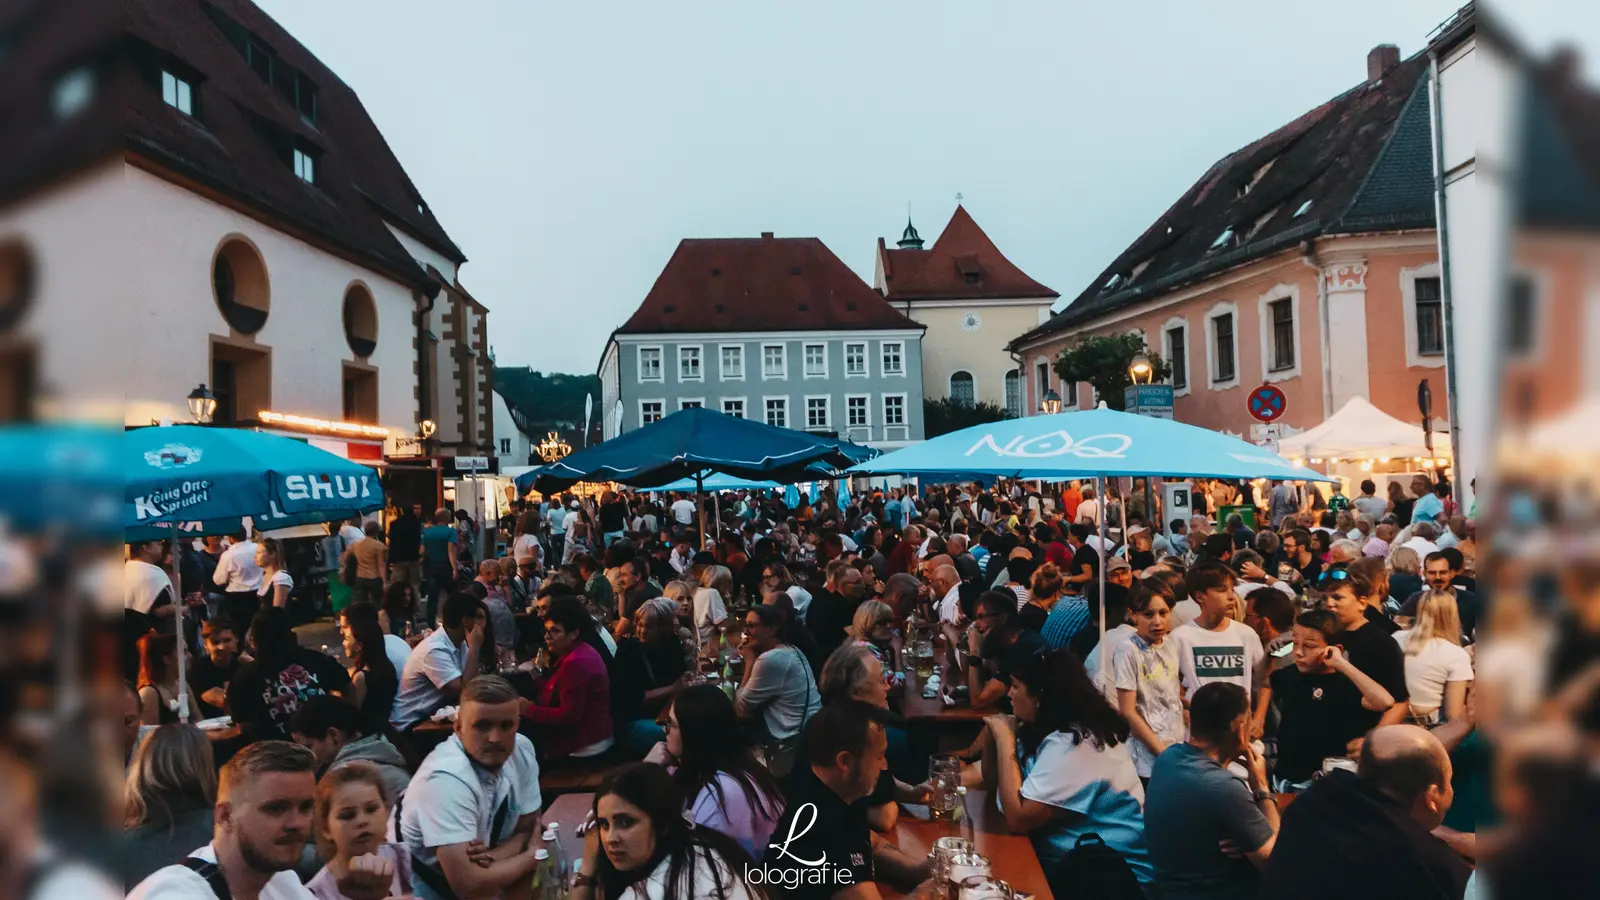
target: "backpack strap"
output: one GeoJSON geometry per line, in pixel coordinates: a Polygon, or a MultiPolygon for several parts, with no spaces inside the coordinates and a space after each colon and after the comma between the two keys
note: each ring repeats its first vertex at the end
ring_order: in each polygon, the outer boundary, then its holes
{"type": "Polygon", "coordinates": [[[217,900],[232,900],[231,891],[223,874],[217,864],[197,857],[190,856],[182,860],[180,864],[196,873],[206,880],[217,900]]]}

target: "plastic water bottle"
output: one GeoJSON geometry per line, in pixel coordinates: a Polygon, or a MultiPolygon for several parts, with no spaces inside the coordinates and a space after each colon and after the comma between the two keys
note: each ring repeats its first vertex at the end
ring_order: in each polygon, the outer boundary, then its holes
{"type": "Polygon", "coordinates": [[[559,822],[549,822],[541,837],[552,857],[553,880],[552,885],[556,892],[550,896],[564,896],[569,882],[569,860],[559,841],[559,822]]]}
{"type": "Polygon", "coordinates": [[[548,896],[553,878],[548,850],[543,847],[535,851],[536,866],[533,874],[531,895],[534,900],[542,900],[548,896]]]}

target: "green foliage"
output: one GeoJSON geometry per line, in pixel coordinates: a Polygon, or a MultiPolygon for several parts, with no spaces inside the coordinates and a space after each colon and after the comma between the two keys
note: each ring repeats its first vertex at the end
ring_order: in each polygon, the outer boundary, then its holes
{"type": "Polygon", "coordinates": [[[494,372],[494,388],[506,400],[522,430],[538,441],[551,429],[576,436],[578,442],[575,446],[581,445],[586,396],[595,396],[591,427],[591,440],[597,440],[604,412],[600,407],[600,388],[598,376],[557,373],[545,374],[527,367],[510,367],[496,366],[494,372]]]}
{"type": "Polygon", "coordinates": [[[939,400],[924,400],[924,421],[925,437],[930,438],[976,425],[1013,418],[1007,410],[996,404],[987,402],[968,404],[947,397],[939,400]]]}
{"type": "Polygon", "coordinates": [[[1054,370],[1066,382],[1083,382],[1092,385],[1109,409],[1124,409],[1124,390],[1132,384],[1128,369],[1135,356],[1143,351],[1154,370],[1153,383],[1165,383],[1171,375],[1171,365],[1147,347],[1142,336],[1134,332],[1109,335],[1082,336],[1076,345],[1064,349],[1055,361],[1054,370]]]}

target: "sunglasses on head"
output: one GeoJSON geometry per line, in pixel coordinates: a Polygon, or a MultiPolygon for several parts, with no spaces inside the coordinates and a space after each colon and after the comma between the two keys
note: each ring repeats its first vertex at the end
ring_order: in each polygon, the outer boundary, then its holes
{"type": "Polygon", "coordinates": [[[1330,588],[1334,587],[1350,578],[1350,574],[1347,570],[1339,569],[1335,569],[1324,573],[1318,578],[1317,585],[1320,588],[1330,588]]]}

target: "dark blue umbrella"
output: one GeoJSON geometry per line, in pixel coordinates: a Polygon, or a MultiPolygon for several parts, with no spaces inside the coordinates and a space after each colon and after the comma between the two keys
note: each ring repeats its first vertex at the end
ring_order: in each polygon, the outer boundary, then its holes
{"type": "Polygon", "coordinates": [[[746,479],[782,482],[812,480],[817,474],[807,468],[821,462],[829,473],[853,465],[863,452],[877,452],[849,443],[734,417],[703,408],[690,408],[516,477],[519,491],[537,490],[546,494],[562,490],[580,482],[618,482],[639,487],[654,487],[685,479],[702,479],[715,472],[746,479]]]}

